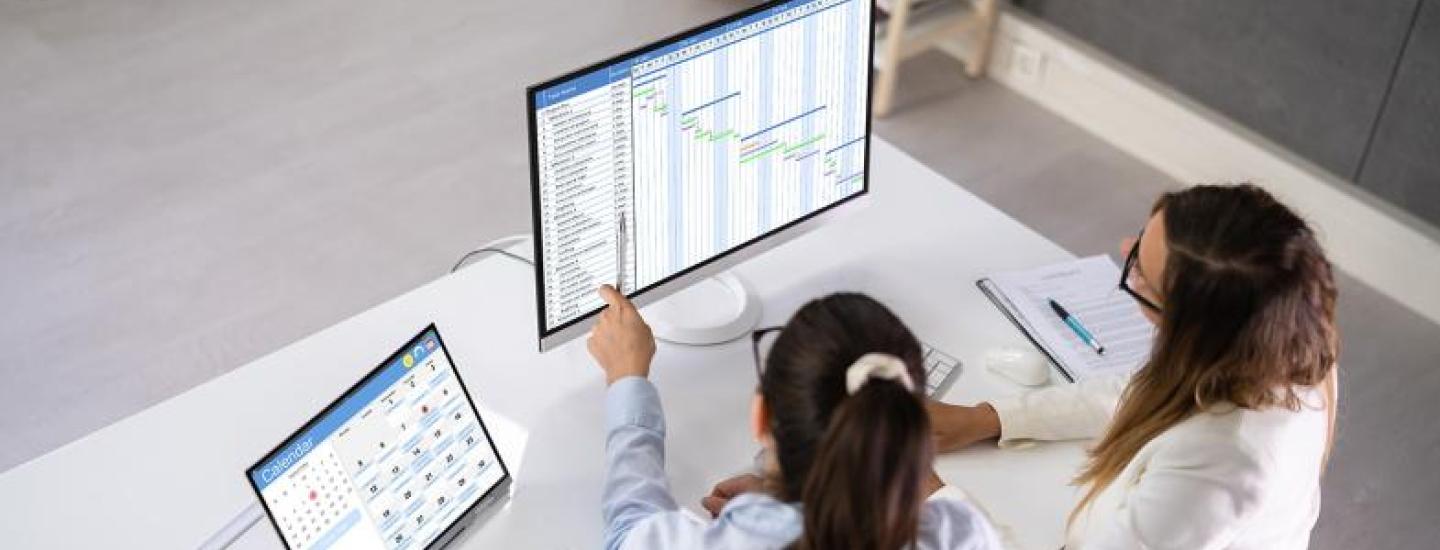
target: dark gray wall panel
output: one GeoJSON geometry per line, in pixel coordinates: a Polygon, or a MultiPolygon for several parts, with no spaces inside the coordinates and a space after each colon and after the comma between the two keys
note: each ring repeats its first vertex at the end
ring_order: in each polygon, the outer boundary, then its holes
{"type": "Polygon", "coordinates": [[[1386,103],[1359,179],[1360,185],[1405,208],[1433,224],[1440,225],[1440,0],[1426,0],[1415,22],[1415,26],[1398,68],[1390,96],[1386,103]]]}
{"type": "Polygon", "coordinates": [[[1418,0],[1031,0],[1018,3],[1025,9],[1280,144],[1347,179],[1355,177],[1418,0]]]}

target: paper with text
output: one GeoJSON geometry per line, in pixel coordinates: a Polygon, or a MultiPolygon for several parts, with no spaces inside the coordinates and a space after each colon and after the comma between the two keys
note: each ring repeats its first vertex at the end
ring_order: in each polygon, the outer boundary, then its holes
{"type": "Polygon", "coordinates": [[[1134,299],[1117,287],[1121,271],[1107,256],[1097,255],[1073,261],[1031,269],[996,274],[989,278],[991,289],[1009,310],[1015,321],[1077,381],[1099,375],[1134,372],[1148,358],[1155,328],[1143,315],[1134,299]],[[1088,329],[1105,348],[1103,356],[1086,345],[1047,304],[1051,298],[1060,303],[1088,329]]]}

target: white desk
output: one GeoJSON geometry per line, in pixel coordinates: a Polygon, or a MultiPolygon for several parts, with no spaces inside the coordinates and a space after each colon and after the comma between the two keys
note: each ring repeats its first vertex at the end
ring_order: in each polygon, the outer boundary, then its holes
{"type": "MultiPolygon", "coordinates": [[[[501,451],[518,478],[511,504],[463,541],[461,547],[593,548],[600,541],[599,495],[603,470],[602,377],[578,341],[544,355],[537,353],[532,271],[527,265],[492,257],[405,294],[1,475],[0,532],[4,546],[21,548],[194,547],[254,499],[242,471],[427,323],[436,322],[489,423],[499,423],[501,451]]],[[[867,292],[890,306],[925,340],[962,359],[967,368],[945,399],[964,403],[1021,389],[984,372],[979,359],[987,347],[1024,344],[1022,338],[972,285],[982,274],[1067,259],[1068,253],[877,138],[873,144],[874,199],[871,207],[756,258],[737,269],[764,300],[766,324],[780,324],[802,301],[840,288],[867,292]]],[[[677,499],[695,509],[714,482],[749,464],[755,449],[744,420],[755,382],[748,338],[725,345],[693,349],[661,344],[653,372],[669,419],[668,468],[677,499]]],[[[1079,444],[1051,444],[1023,451],[974,449],[939,459],[940,475],[975,496],[1024,548],[1057,548],[1074,492],[1065,484],[1081,463],[1079,444]]],[[[241,547],[275,548],[281,545],[266,521],[242,538],[241,547]]]]}

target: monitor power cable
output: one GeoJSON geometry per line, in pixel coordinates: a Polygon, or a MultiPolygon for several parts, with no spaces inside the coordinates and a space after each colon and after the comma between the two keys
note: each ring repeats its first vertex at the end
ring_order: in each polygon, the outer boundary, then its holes
{"type": "Polygon", "coordinates": [[[528,241],[532,238],[530,234],[516,234],[493,240],[465,254],[451,267],[449,273],[454,273],[465,265],[473,258],[492,253],[499,254],[519,262],[532,266],[535,264],[533,260],[507,250],[508,247],[528,241]]]}

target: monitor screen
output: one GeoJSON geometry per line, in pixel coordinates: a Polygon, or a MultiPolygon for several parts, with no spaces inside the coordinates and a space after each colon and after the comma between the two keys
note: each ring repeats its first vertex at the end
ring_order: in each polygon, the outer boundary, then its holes
{"type": "Polygon", "coordinates": [[[427,328],[246,472],[248,478],[286,546],[292,550],[425,548],[510,476],[433,325],[427,328]]]}
{"type": "Polygon", "coordinates": [[[529,92],[538,299],[541,339],[595,313],[603,304],[595,292],[597,285],[619,283],[627,296],[639,294],[866,192],[872,31],[870,0],[793,0],[770,3],[531,88],[529,92]]]}

